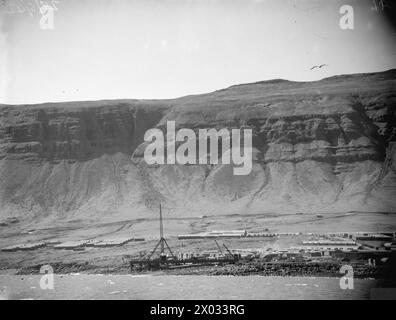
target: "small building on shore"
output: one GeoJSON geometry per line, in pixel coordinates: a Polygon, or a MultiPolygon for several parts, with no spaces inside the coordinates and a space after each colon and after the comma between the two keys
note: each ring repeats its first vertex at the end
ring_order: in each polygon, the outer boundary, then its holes
{"type": "Polygon", "coordinates": [[[218,238],[222,237],[227,238],[235,238],[246,237],[248,231],[244,230],[220,230],[222,231],[216,230],[212,230],[214,231],[205,232],[190,234],[184,234],[178,235],[178,239],[180,240],[189,239],[210,238],[218,238]]]}
{"type": "Polygon", "coordinates": [[[378,250],[379,249],[384,248],[384,244],[387,243],[392,242],[393,238],[389,236],[382,234],[369,234],[365,235],[357,234],[359,235],[355,235],[354,240],[358,243],[365,246],[378,250]]]}

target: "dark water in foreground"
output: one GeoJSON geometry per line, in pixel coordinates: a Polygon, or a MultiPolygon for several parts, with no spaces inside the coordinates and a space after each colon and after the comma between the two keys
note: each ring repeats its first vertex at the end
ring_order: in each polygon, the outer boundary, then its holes
{"type": "Polygon", "coordinates": [[[354,279],[354,290],[341,290],[338,278],[306,277],[279,277],[245,276],[236,277],[232,276],[190,276],[146,275],[139,276],[129,275],[100,275],[72,274],[54,276],[54,290],[44,290],[40,288],[40,275],[14,276],[0,275],[0,290],[2,299],[163,299],[285,299],[370,299],[370,289],[383,286],[380,280],[364,279],[354,279]]]}

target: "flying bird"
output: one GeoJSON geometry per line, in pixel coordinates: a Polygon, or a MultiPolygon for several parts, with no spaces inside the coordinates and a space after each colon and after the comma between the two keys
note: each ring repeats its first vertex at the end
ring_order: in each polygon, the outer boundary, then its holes
{"type": "Polygon", "coordinates": [[[324,64],[320,65],[316,65],[310,68],[310,70],[312,70],[316,68],[321,68],[325,66],[329,66],[327,64],[324,64]]]}

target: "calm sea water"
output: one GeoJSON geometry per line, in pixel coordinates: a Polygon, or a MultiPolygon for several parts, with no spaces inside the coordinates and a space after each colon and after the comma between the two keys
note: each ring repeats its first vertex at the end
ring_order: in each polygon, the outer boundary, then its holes
{"type": "Polygon", "coordinates": [[[141,276],[131,275],[100,275],[73,274],[69,275],[55,275],[54,280],[54,290],[44,290],[40,288],[40,275],[15,276],[0,275],[0,294],[2,299],[162,299],[191,299],[195,300],[204,299],[370,299],[370,289],[382,286],[378,280],[362,279],[354,279],[354,290],[341,290],[338,278],[307,277],[279,277],[245,276],[236,277],[232,276],[179,276],[145,275],[141,276]]]}

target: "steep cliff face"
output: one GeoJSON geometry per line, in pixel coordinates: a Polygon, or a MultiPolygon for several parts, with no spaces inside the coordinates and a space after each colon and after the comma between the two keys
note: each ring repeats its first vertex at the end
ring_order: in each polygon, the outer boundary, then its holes
{"type": "Polygon", "coordinates": [[[160,202],[175,216],[197,216],[206,214],[308,212],[363,211],[396,211],[395,140],[396,70],[381,73],[345,75],[308,83],[277,80],[235,86],[207,94],[160,101],[127,100],[65,103],[16,106],[0,105],[0,189],[1,219],[13,217],[28,221],[90,219],[103,221],[144,217],[160,202]],[[147,165],[142,156],[144,148],[143,137],[146,130],[155,127],[164,128],[167,120],[175,120],[177,128],[190,128],[196,131],[201,128],[231,128],[250,127],[253,131],[253,143],[255,158],[252,171],[248,176],[234,176],[232,167],[227,165],[147,165]]]}

